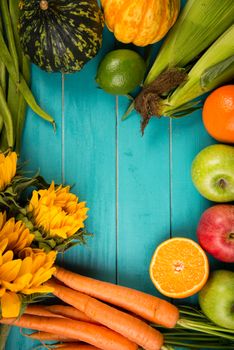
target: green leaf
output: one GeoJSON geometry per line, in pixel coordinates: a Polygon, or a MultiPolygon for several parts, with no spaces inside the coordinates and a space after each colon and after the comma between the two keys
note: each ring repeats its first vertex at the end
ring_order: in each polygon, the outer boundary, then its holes
{"type": "Polygon", "coordinates": [[[51,248],[47,243],[43,242],[39,242],[39,249],[43,249],[46,253],[49,253],[51,250],[51,248]]]}
{"type": "Polygon", "coordinates": [[[43,239],[41,232],[37,230],[37,231],[32,232],[34,233],[34,240],[39,241],[37,242],[44,241],[44,237],[43,239]]]}
{"type": "Polygon", "coordinates": [[[54,239],[51,239],[46,241],[48,244],[52,249],[56,247],[56,243],[54,239]]]}
{"type": "Polygon", "coordinates": [[[22,307],[24,307],[28,305],[28,304],[35,303],[39,303],[43,301],[48,298],[53,297],[51,294],[45,293],[34,293],[29,295],[21,294],[22,303],[22,307]]]}

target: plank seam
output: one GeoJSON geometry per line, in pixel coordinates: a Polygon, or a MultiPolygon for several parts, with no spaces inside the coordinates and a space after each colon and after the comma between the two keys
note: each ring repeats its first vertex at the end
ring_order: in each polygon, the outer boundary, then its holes
{"type": "MultiPolygon", "coordinates": [[[[61,76],[61,177],[62,183],[64,186],[65,182],[65,80],[64,73],[62,73],[61,76]]],[[[63,268],[64,266],[64,254],[61,254],[61,259],[60,257],[61,265],[63,268]]]]}
{"type": "Polygon", "coordinates": [[[64,73],[62,73],[61,85],[62,91],[61,111],[61,152],[61,174],[62,184],[66,183],[65,182],[65,82],[64,73]]]}
{"type": "Polygon", "coordinates": [[[170,117],[169,124],[169,193],[170,191],[169,200],[169,206],[170,224],[170,238],[172,238],[172,211],[173,195],[172,191],[173,185],[173,181],[172,177],[173,173],[173,145],[172,126],[172,120],[170,117]]]}
{"type": "Polygon", "coordinates": [[[115,208],[116,222],[116,279],[116,284],[120,283],[119,282],[118,267],[118,253],[119,249],[118,245],[119,229],[119,225],[118,227],[119,221],[119,152],[118,135],[119,137],[118,129],[119,103],[118,104],[119,100],[117,95],[116,97],[116,103],[115,112],[116,122],[115,129],[116,127],[115,133],[116,151],[115,149],[116,155],[115,153],[116,161],[116,170],[115,168],[116,175],[115,173],[116,179],[116,204],[115,208]]]}

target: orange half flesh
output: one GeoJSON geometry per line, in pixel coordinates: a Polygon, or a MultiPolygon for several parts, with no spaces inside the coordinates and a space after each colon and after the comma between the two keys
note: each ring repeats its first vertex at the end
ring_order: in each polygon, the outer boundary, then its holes
{"type": "Polygon", "coordinates": [[[150,277],[153,283],[160,293],[166,296],[174,298],[184,298],[195,294],[204,286],[208,278],[209,272],[209,266],[208,259],[204,251],[197,243],[190,239],[177,237],[165,241],[158,246],[153,255],[150,266],[150,277]]]}

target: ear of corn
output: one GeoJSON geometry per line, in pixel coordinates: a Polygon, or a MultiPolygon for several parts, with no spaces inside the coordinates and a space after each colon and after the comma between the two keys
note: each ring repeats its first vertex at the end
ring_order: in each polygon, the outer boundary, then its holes
{"type": "Polygon", "coordinates": [[[215,88],[220,85],[233,79],[234,75],[234,24],[231,27],[227,29],[203,55],[193,67],[188,74],[188,78],[187,81],[176,89],[173,94],[163,101],[162,115],[173,116],[178,112],[185,114],[187,108],[186,104],[190,103],[189,110],[192,107],[190,101],[215,88]]]}
{"type": "Polygon", "coordinates": [[[234,14],[234,0],[188,0],[176,23],[169,33],[144,83],[147,85],[157,78],[159,74],[169,67],[185,67],[190,62],[191,62],[208,47],[228,28],[233,24],[234,14]]]}

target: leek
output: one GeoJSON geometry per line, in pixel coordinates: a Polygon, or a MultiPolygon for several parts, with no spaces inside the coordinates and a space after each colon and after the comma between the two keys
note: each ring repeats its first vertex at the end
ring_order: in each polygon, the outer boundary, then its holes
{"type": "Polygon", "coordinates": [[[145,81],[145,85],[147,85],[153,81],[165,70],[170,67],[185,67],[188,63],[192,61],[202,52],[208,47],[228,28],[234,23],[234,0],[188,0],[176,23],[169,33],[145,81]]]}

